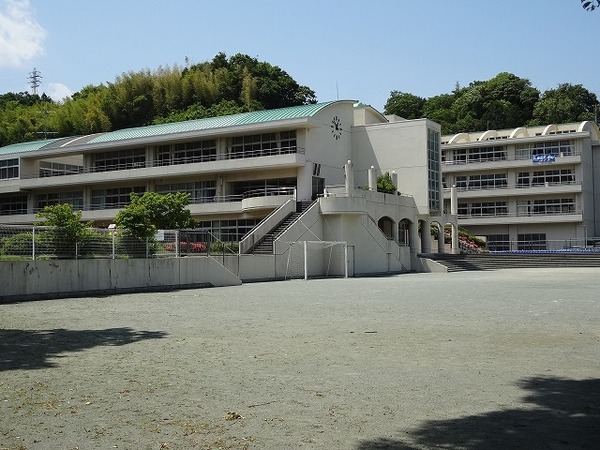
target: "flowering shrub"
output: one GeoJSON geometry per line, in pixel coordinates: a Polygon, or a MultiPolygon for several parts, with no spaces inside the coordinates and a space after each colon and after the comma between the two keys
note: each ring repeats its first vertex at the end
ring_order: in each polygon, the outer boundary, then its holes
{"type": "MultiPolygon", "coordinates": [[[[181,241],[183,242],[179,242],[179,251],[182,253],[206,253],[206,245],[202,243],[196,242],[187,242],[181,241]]],[[[169,243],[164,247],[168,251],[176,251],[176,243],[169,243]]]]}

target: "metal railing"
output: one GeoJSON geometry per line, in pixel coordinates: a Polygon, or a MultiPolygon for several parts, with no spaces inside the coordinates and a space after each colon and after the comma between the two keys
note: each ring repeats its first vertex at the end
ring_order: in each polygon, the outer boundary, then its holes
{"type": "Polygon", "coordinates": [[[513,252],[525,252],[529,253],[552,252],[560,253],[567,252],[575,253],[580,252],[600,252],[600,238],[590,238],[586,239],[576,238],[568,238],[570,239],[558,240],[522,241],[492,241],[487,243],[487,248],[491,253],[513,252]]]}
{"type": "Polygon", "coordinates": [[[226,153],[184,157],[176,158],[169,158],[130,162],[102,165],[95,167],[82,167],[77,171],[58,171],[39,173],[33,174],[22,174],[21,179],[41,178],[61,176],[67,176],[84,174],[137,169],[142,169],[173,165],[189,164],[216,161],[238,159],[285,155],[292,154],[305,154],[305,148],[295,146],[266,149],[236,152],[229,151],[226,153]]]}
{"type": "MultiPolygon", "coordinates": [[[[483,186],[456,186],[456,190],[459,192],[471,191],[488,190],[524,189],[569,186],[580,186],[583,184],[581,182],[573,181],[567,182],[550,182],[526,184],[516,184],[512,185],[508,184],[495,185],[483,186]]],[[[442,189],[444,193],[449,193],[451,190],[451,188],[446,187],[442,189]]]]}
{"type": "MultiPolygon", "coordinates": [[[[514,155],[494,156],[478,158],[464,158],[448,160],[443,160],[441,165],[457,165],[482,164],[491,162],[514,161],[524,161],[531,160],[534,155],[530,154],[522,154],[518,155],[514,155]]],[[[555,155],[558,159],[558,157],[581,156],[581,150],[571,150],[573,151],[563,152],[555,155]]]]}
{"type": "Polygon", "coordinates": [[[223,242],[208,229],[176,230],[160,230],[152,239],[142,240],[130,235],[122,230],[116,230],[93,228],[85,228],[75,237],[68,237],[60,228],[40,226],[16,226],[2,225],[0,229],[0,261],[21,260],[86,259],[168,258],[203,255],[207,256],[236,255],[238,250],[238,242],[223,242]]]}
{"type": "Polygon", "coordinates": [[[561,216],[572,215],[581,215],[583,210],[573,210],[571,211],[540,212],[529,212],[509,213],[483,214],[458,214],[458,219],[485,219],[504,218],[527,217],[561,216]]]}

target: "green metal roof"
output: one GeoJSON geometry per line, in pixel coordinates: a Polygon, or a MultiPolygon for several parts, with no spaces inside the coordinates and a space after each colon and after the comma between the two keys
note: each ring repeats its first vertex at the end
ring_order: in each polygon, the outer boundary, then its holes
{"type": "Polygon", "coordinates": [[[29,152],[39,150],[57,141],[61,140],[61,137],[56,139],[50,139],[27,142],[8,145],[9,146],[0,147],[0,155],[4,155],[8,154],[29,152]]]}
{"type": "Polygon", "coordinates": [[[320,103],[275,109],[250,112],[232,115],[207,118],[188,121],[124,129],[102,134],[88,141],[89,144],[109,142],[164,135],[198,131],[269,122],[281,120],[305,118],[313,116],[321,110],[334,102],[320,103]]]}

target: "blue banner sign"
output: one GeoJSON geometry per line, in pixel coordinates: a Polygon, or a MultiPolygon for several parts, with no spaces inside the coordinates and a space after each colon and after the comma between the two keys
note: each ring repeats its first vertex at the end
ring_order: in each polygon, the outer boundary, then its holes
{"type": "Polygon", "coordinates": [[[537,155],[533,155],[532,160],[533,163],[552,163],[556,162],[556,156],[551,154],[541,154],[537,155]]]}

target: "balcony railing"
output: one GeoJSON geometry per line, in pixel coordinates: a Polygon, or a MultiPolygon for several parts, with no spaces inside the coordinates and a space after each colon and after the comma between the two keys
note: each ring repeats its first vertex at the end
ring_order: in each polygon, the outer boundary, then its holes
{"type": "MultiPolygon", "coordinates": [[[[524,161],[531,160],[533,155],[520,154],[518,155],[507,155],[503,157],[491,156],[492,157],[474,158],[470,159],[468,158],[464,158],[448,160],[443,160],[441,165],[457,165],[478,164],[482,164],[492,162],[515,161],[524,161]]],[[[568,152],[563,152],[559,154],[552,154],[557,158],[561,157],[574,156],[581,156],[581,151],[577,150],[573,150],[568,152]]]]}
{"type": "Polygon", "coordinates": [[[55,171],[50,173],[46,171],[35,174],[23,175],[21,179],[62,176],[127,170],[136,169],[141,169],[174,165],[188,164],[227,160],[297,154],[305,154],[305,148],[294,146],[267,149],[236,152],[229,152],[222,154],[212,154],[175,158],[166,158],[149,161],[143,161],[127,162],[82,168],[77,171],[55,171]]]}
{"type": "MultiPolygon", "coordinates": [[[[280,196],[294,196],[296,187],[284,187],[266,186],[268,187],[246,191],[241,194],[218,196],[190,197],[190,204],[196,205],[201,204],[236,202],[241,202],[243,199],[257,197],[280,196]]],[[[105,202],[81,206],[81,204],[74,205],[74,209],[86,211],[96,211],[125,208],[129,205],[129,201],[120,201],[116,202],[105,202]]],[[[0,211],[0,215],[18,215],[31,214],[26,208],[16,208],[9,211],[0,211]]],[[[31,213],[36,214],[44,208],[34,208],[31,213]]]]}
{"type": "MultiPolygon", "coordinates": [[[[523,189],[553,187],[576,186],[580,186],[583,184],[579,181],[572,181],[568,182],[546,182],[542,183],[520,184],[511,185],[507,184],[503,185],[475,186],[457,186],[456,188],[458,192],[489,190],[523,189]]],[[[443,189],[444,193],[449,193],[451,189],[446,187],[443,189]]]]}
{"type": "Polygon", "coordinates": [[[559,211],[537,212],[528,212],[506,213],[484,214],[486,213],[476,214],[458,214],[458,219],[486,219],[505,218],[528,217],[560,216],[573,215],[581,215],[583,211],[579,210],[572,210],[568,211],[559,211]]]}

